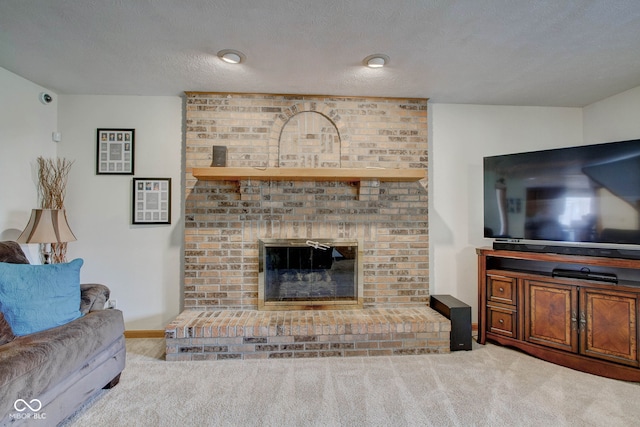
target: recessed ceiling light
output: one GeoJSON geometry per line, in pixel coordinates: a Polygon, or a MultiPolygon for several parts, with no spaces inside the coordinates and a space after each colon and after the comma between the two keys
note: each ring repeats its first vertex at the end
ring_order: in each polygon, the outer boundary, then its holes
{"type": "Polygon", "coordinates": [[[364,65],[370,68],[381,68],[385,66],[389,61],[389,56],[382,54],[374,54],[366,57],[363,61],[364,65]]]}
{"type": "Polygon", "coordinates": [[[237,64],[243,62],[247,57],[241,52],[236,50],[230,49],[225,49],[218,52],[217,55],[222,61],[232,64],[237,64]]]}

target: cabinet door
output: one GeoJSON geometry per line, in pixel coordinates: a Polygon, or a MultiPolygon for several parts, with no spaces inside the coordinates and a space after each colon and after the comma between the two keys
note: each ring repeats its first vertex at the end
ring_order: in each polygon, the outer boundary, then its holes
{"type": "Polygon", "coordinates": [[[580,293],[580,316],[581,352],[587,355],[639,367],[638,359],[637,344],[638,335],[637,322],[638,304],[637,295],[621,292],[585,288],[581,288],[580,293]]]}
{"type": "Polygon", "coordinates": [[[525,339],[530,342],[573,352],[578,352],[577,308],[578,302],[576,286],[556,284],[533,280],[524,280],[525,296],[525,339]]]}

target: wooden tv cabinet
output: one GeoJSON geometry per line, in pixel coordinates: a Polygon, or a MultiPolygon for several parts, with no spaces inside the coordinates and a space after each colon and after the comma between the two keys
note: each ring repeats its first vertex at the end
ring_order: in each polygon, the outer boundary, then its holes
{"type": "Polygon", "coordinates": [[[478,343],[483,344],[488,340],[506,346],[511,346],[544,360],[588,373],[621,380],[640,382],[640,361],[638,352],[640,307],[640,260],[525,252],[480,248],[476,250],[478,257],[478,343]],[[615,274],[618,283],[581,278],[559,277],[553,271],[587,271],[602,275],[602,279],[615,274]]]}

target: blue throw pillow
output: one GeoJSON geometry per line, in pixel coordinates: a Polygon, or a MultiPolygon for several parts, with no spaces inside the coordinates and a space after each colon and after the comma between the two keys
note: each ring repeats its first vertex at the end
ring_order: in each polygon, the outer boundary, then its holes
{"type": "Polygon", "coordinates": [[[26,335],[59,326],[81,317],[80,308],[80,269],[83,264],[83,259],[76,259],[68,263],[41,265],[0,263],[0,310],[16,336],[26,335]]]}

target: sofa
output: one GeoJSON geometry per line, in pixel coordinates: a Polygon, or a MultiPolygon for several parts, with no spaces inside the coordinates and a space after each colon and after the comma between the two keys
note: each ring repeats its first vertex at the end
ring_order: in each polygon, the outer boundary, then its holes
{"type": "Polygon", "coordinates": [[[14,242],[0,242],[0,426],[13,425],[55,425],[71,415],[85,402],[105,388],[110,388],[116,385],[125,366],[125,348],[123,315],[120,310],[104,308],[110,292],[106,286],[99,284],[79,284],[79,269],[83,261],[75,260],[65,265],[42,266],[31,265],[18,244],[14,242]],[[31,333],[21,334],[14,331],[19,328],[24,332],[19,323],[20,311],[11,311],[10,295],[12,274],[17,274],[17,282],[33,270],[38,274],[51,274],[52,281],[40,280],[38,293],[48,294],[51,288],[57,289],[58,270],[68,272],[72,269],[78,283],[65,288],[73,288],[71,297],[65,296],[61,302],[58,298],[51,298],[51,303],[55,308],[64,306],[68,302],[79,307],[72,320],[66,322],[63,317],[59,325],[31,333]]]}

